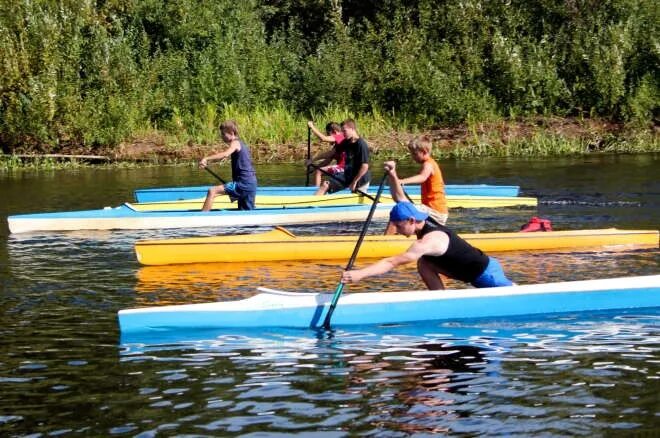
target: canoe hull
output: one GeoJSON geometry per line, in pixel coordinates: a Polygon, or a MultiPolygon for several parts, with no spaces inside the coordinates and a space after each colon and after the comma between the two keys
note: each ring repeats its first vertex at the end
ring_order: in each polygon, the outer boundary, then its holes
{"type": "MultiPolygon", "coordinates": [[[[137,260],[144,265],[161,265],[187,263],[229,262],[255,262],[293,260],[340,259],[345,260],[350,257],[359,236],[294,236],[280,228],[264,233],[178,239],[147,240],[137,241],[135,245],[137,260]]],[[[632,230],[601,229],[528,233],[494,233],[460,234],[471,244],[488,253],[505,251],[567,249],[576,248],[628,246],[633,247],[658,247],[659,234],[657,230],[632,230]]],[[[379,258],[386,257],[405,251],[415,239],[402,236],[379,236],[371,235],[365,237],[358,254],[358,258],[379,258]]]]}
{"type": "MultiPolygon", "coordinates": [[[[660,275],[553,283],[495,288],[436,291],[418,291],[345,294],[341,299],[333,315],[332,322],[333,327],[369,324],[389,324],[436,320],[459,320],[479,318],[494,318],[541,314],[660,307],[660,275]]],[[[118,315],[120,330],[123,334],[159,330],[276,327],[299,328],[316,328],[322,325],[331,300],[332,294],[297,293],[270,294],[261,293],[245,300],[199,304],[180,305],[119,310],[118,315]]]]}
{"type": "MultiPolygon", "coordinates": [[[[133,204],[127,203],[118,207],[83,211],[14,215],[8,217],[8,225],[11,233],[19,233],[35,231],[106,230],[119,229],[155,229],[242,226],[280,225],[364,220],[373,202],[368,198],[354,194],[339,195],[291,197],[283,202],[277,201],[271,207],[257,203],[258,209],[250,211],[240,211],[223,208],[236,206],[225,196],[221,197],[214,203],[214,207],[224,207],[210,212],[201,212],[202,201],[184,201],[165,203],[133,204]]],[[[536,206],[537,200],[532,198],[476,197],[461,197],[460,206],[467,208],[490,208],[520,206],[536,206]]],[[[386,218],[393,204],[393,200],[385,198],[378,206],[374,218],[386,218]]],[[[281,200],[287,197],[277,197],[281,200]]]]}
{"type": "MultiPolygon", "coordinates": [[[[145,188],[134,191],[134,198],[137,203],[183,200],[205,197],[208,190],[211,186],[193,186],[188,187],[145,188]]],[[[480,184],[478,185],[446,185],[445,188],[446,195],[469,196],[496,196],[515,197],[519,195],[519,186],[500,186],[480,184]]],[[[315,187],[293,186],[284,186],[280,187],[272,186],[258,187],[257,195],[279,194],[284,195],[305,195],[312,194],[318,189],[315,187]]],[[[420,194],[420,187],[416,185],[406,187],[407,193],[411,194],[420,194]]],[[[387,187],[385,193],[389,192],[387,187]]]]}
{"type": "MultiPolygon", "coordinates": [[[[16,215],[7,217],[10,232],[14,234],[19,233],[45,231],[161,229],[178,228],[220,227],[279,225],[333,222],[347,222],[364,221],[371,205],[358,205],[352,206],[263,209],[249,211],[223,210],[208,212],[136,212],[125,205],[120,207],[86,211],[16,215]]],[[[374,218],[381,219],[388,217],[391,204],[379,204],[374,214],[374,218]]]]}
{"type": "MultiPolygon", "coordinates": [[[[347,205],[372,205],[372,199],[362,195],[350,193],[319,196],[311,195],[257,195],[255,201],[256,208],[282,208],[340,206],[347,205]]],[[[447,208],[493,208],[516,207],[536,207],[538,202],[536,198],[524,197],[452,196],[447,196],[447,208]]],[[[146,212],[159,211],[174,211],[201,210],[205,198],[198,198],[189,200],[140,203],[133,203],[125,204],[136,211],[146,212]]],[[[225,195],[214,198],[213,209],[223,209],[234,208],[237,204],[225,195]]],[[[380,202],[393,204],[395,202],[390,195],[383,195],[380,202]]],[[[412,202],[421,203],[420,195],[411,195],[412,202]]]]}

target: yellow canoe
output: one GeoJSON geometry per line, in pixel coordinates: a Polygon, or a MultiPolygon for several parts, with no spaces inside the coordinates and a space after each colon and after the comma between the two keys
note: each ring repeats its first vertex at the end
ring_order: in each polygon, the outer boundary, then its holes
{"type": "MultiPolygon", "coordinates": [[[[347,194],[334,194],[321,196],[307,195],[256,195],[256,208],[287,207],[330,206],[361,204],[372,204],[372,199],[363,195],[351,193],[347,194]]],[[[519,206],[532,207],[537,207],[537,199],[528,197],[469,196],[447,196],[448,208],[494,208],[519,206]]],[[[176,201],[166,201],[142,203],[127,203],[126,205],[135,211],[143,212],[152,211],[172,211],[201,210],[204,198],[196,199],[176,201]]],[[[220,209],[235,208],[237,204],[231,202],[227,195],[215,197],[213,209],[220,209]]],[[[383,194],[380,201],[385,204],[395,203],[391,196],[383,194]]],[[[410,198],[416,203],[420,203],[420,195],[414,195],[410,198]]]]}
{"type": "MultiPolygon", "coordinates": [[[[224,262],[249,262],[286,260],[349,259],[358,239],[358,235],[316,236],[296,236],[280,226],[270,231],[263,233],[155,240],[142,240],[135,243],[136,258],[142,265],[159,265],[189,263],[224,262]]],[[[583,230],[522,233],[518,232],[461,234],[468,242],[486,252],[494,252],[524,250],[540,250],[622,246],[658,248],[658,230],[636,230],[596,229],[583,230]]],[[[393,255],[407,249],[414,239],[396,235],[370,235],[365,237],[358,254],[359,258],[378,258],[393,255]]]]}

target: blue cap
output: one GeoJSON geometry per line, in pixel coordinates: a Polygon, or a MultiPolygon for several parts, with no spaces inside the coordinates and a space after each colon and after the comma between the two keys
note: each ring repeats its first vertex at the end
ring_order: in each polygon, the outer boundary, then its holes
{"type": "Polygon", "coordinates": [[[417,209],[412,203],[408,202],[398,202],[392,209],[390,212],[390,221],[395,222],[405,221],[411,218],[413,218],[417,221],[427,220],[428,214],[417,209]]]}

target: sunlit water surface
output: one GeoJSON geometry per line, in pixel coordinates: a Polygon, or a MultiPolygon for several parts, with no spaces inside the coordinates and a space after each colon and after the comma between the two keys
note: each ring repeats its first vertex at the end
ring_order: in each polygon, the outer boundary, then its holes
{"type": "MultiPolygon", "coordinates": [[[[8,234],[3,222],[0,256],[1,303],[0,308],[0,436],[325,436],[421,436],[436,433],[458,436],[653,436],[659,432],[660,312],[656,309],[469,321],[451,321],[389,326],[367,326],[328,332],[304,330],[198,331],[163,334],[140,338],[120,338],[115,312],[128,307],[213,301],[251,297],[259,286],[298,291],[333,291],[346,260],[244,264],[205,264],[140,268],[132,252],[135,239],[266,231],[269,227],[218,229],[8,234]]],[[[603,228],[658,229],[660,213],[659,157],[647,155],[550,160],[498,160],[442,163],[447,183],[520,184],[524,195],[540,197],[539,209],[452,210],[449,224],[460,232],[515,231],[534,214],[550,218],[557,229],[603,228]]],[[[0,173],[0,214],[97,208],[127,201],[136,187],[209,184],[209,177],[192,167],[0,173]]],[[[658,249],[609,248],[601,251],[497,253],[508,274],[519,284],[660,273],[658,249]]],[[[349,288],[347,292],[419,289],[423,286],[413,269],[400,270],[349,288]]],[[[295,166],[260,166],[261,184],[303,184],[295,166]]],[[[288,227],[296,234],[356,234],[361,224],[335,223],[288,227]]],[[[370,226],[371,233],[382,233],[383,221],[370,226]]],[[[452,281],[450,287],[467,287],[452,281]]]]}

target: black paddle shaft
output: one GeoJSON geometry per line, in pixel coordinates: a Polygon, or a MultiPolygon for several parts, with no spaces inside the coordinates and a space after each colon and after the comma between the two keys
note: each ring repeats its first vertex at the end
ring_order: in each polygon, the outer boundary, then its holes
{"type": "Polygon", "coordinates": [[[366,220],[361,231],[358,241],[345,270],[350,270],[353,266],[355,261],[361,245],[367,232],[369,226],[371,222],[384,187],[385,180],[387,179],[387,172],[383,177],[381,181],[375,198],[366,220]]]}
{"type": "MultiPolygon", "coordinates": [[[[307,146],[307,160],[311,160],[311,127],[308,126],[307,146]]],[[[309,186],[309,172],[308,170],[306,177],[306,186],[309,186]]]]}
{"type": "Polygon", "coordinates": [[[226,181],[224,180],[218,175],[208,167],[208,165],[204,167],[205,169],[206,170],[223,184],[226,184],[226,181]]]}
{"type": "MultiPolygon", "coordinates": [[[[358,253],[376,209],[378,202],[383,190],[388,173],[386,171],[381,181],[375,198],[364,224],[357,242],[352,254],[346,266],[345,270],[350,270],[354,264],[358,253]]],[[[329,329],[331,318],[343,289],[344,283],[340,282],[334,293],[332,301],[325,318],[323,325],[324,329],[329,329]]]]}

